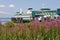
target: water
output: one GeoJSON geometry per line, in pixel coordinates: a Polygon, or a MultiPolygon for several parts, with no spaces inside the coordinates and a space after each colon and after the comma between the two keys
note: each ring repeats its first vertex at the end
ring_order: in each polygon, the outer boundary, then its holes
{"type": "Polygon", "coordinates": [[[11,18],[0,18],[0,20],[2,23],[3,24],[9,21],[11,21],[11,18]]]}

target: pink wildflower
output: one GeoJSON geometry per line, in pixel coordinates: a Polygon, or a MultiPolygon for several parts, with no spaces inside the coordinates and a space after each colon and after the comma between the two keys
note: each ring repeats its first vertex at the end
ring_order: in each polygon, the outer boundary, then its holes
{"type": "Polygon", "coordinates": [[[21,28],[24,30],[29,30],[24,23],[20,23],[21,28]]]}
{"type": "Polygon", "coordinates": [[[2,22],[0,20],[0,25],[2,25],[2,22]]]}
{"type": "Polygon", "coordinates": [[[17,27],[14,27],[12,28],[15,33],[17,32],[17,27]]]}

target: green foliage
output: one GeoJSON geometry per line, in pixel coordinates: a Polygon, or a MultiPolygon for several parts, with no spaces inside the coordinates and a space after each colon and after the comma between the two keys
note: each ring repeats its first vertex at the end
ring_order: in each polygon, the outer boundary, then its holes
{"type": "Polygon", "coordinates": [[[41,21],[39,26],[38,24],[38,27],[36,22],[31,23],[33,22],[29,23],[19,23],[17,24],[12,22],[8,22],[4,24],[5,25],[0,26],[0,40],[60,40],[60,25],[57,27],[53,26],[55,25],[48,26],[46,25],[42,22],[41,21]],[[24,24],[26,26],[20,26],[24,24]],[[48,29],[47,30],[47,28],[48,28],[48,29]]]}
{"type": "Polygon", "coordinates": [[[16,25],[11,21],[8,22],[7,23],[6,21],[5,26],[10,27],[14,27],[16,25]]]}

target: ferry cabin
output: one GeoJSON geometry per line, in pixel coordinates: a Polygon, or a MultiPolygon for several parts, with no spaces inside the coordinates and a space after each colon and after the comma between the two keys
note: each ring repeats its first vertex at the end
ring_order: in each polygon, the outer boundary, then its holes
{"type": "Polygon", "coordinates": [[[44,18],[48,18],[46,17],[53,19],[58,19],[56,18],[60,16],[60,9],[54,10],[49,9],[51,8],[43,8],[38,11],[39,10],[32,10],[32,8],[29,8],[27,12],[20,11],[22,12],[17,12],[17,14],[10,19],[14,22],[23,22],[21,21],[26,22],[28,22],[34,20],[36,20],[37,17],[39,21],[43,19],[44,18]]]}

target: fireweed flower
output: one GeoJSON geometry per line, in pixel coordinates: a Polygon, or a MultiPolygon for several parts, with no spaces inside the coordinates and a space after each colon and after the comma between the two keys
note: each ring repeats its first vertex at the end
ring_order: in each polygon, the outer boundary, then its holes
{"type": "Polygon", "coordinates": [[[1,30],[4,34],[6,31],[3,27],[1,30]]]}
{"type": "Polygon", "coordinates": [[[35,23],[35,21],[32,21],[30,24],[30,26],[34,27],[35,23]]]}
{"type": "Polygon", "coordinates": [[[50,27],[48,26],[44,26],[44,28],[45,32],[49,31],[50,27]]]}
{"type": "Polygon", "coordinates": [[[51,27],[52,23],[47,21],[44,25],[44,28],[47,32],[50,27],[51,27]]]}
{"type": "Polygon", "coordinates": [[[49,21],[43,19],[42,22],[44,24],[45,24],[49,21]]]}
{"type": "Polygon", "coordinates": [[[36,33],[39,27],[38,26],[36,23],[36,21],[32,21],[30,24],[30,28],[29,29],[36,33]]]}
{"type": "Polygon", "coordinates": [[[54,25],[54,28],[58,28],[58,24],[56,20],[53,25],[54,25]]]}
{"type": "Polygon", "coordinates": [[[56,20],[52,20],[51,22],[53,27],[56,28],[58,28],[58,24],[56,20]]]}
{"type": "Polygon", "coordinates": [[[35,21],[32,21],[30,24],[30,28],[31,30],[34,26],[35,28],[35,21]]]}
{"type": "Polygon", "coordinates": [[[0,20],[0,25],[2,25],[2,22],[0,20]]]}
{"type": "Polygon", "coordinates": [[[38,28],[40,24],[40,23],[37,17],[35,21],[37,26],[38,28]]]}
{"type": "Polygon", "coordinates": [[[52,24],[51,20],[47,21],[49,20],[45,20],[41,21],[43,22],[45,32],[46,31],[48,31],[52,25],[52,24]]]}
{"type": "Polygon", "coordinates": [[[34,34],[37,34],[39,32],[40,28],[40,22],[37,20],[33,21],[30,23],[30,30],[32,30],[34,34]]]}
{"type": "Polygon", "coordinates": [[[60,24],[60,19],[55,20],[57,21],[57,24],[60,24]]]}
{"type": "Polygon", "coordinates": [[[16,28],[18,27],[13,27],[12,30],[16,33],[18,29],[16,28]]]}
{"type": "Polygon", "coordinates": [[[50,26],[53,24],[50,22],[48,22],[47,25],[50,26]]]}
{"type": "Polygon", "coordinates": [[[32,21],[30,24],[30,27],[37,27],[41,24],[40,23],[38,20],[34,20],[36,21],[32,21]]]}
{"type": "Polygon", "coordinates": [[[24,23],[20,23],[20,27],[24,30],[29,30],[24,23]]]}
{"type": "Polygon", "coordinates": [[[45,27],[46,24],[47,26],[48,21],[44,20],[45,21],[42,21],[45,27]]]}

